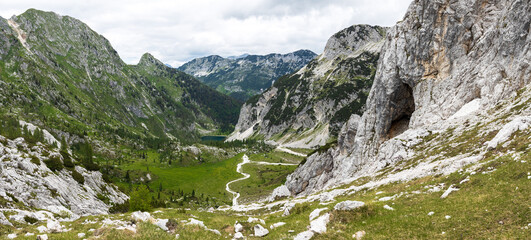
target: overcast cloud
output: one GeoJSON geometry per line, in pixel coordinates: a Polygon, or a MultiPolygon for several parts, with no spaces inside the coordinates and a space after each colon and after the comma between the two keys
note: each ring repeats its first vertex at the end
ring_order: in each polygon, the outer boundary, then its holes
{"type": "Polygon", "coordinates": [[[82,1],[62,0],[22,0],[10,1],[2,0],[0,7],[0,15],[5,18],[20,14],[29,8],[34,8],[74,17],[86,23],[93,29],[107,38],[125,61],[130,64],[136,64],[143,53],[149,52],[164,62],[176,67],[194,58],[210,55],[232,56],[247,53],[255,54],[286,53],[302,49],[308,49],[321,54],[328,38],[336,32],[354,24],[365,24],[391,26],[403,18],[411,0],[234,0],[118,0],[86,0],[82,1]]]}

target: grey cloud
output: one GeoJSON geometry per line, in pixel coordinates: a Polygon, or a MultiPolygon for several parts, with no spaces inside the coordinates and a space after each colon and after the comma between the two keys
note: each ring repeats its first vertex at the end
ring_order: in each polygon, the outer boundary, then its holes
{"type": "Polygon", "coordinates": [[[167,0],[148,1],[140,0],[122,0],[114,1],[96,0],[82,1],[60,0],[49,1],[29,0],[19,0],[2,3],[0,15],[7,18],[14,14],[19,14],[30,8],[52,11],[62,15],[67,15],[77,18],[86,23],[93,29],[107,38],[127,63],[135,64],[143,53],[150,52],[163,61],[173,65],[177,65],[193,58],[208,55],[239,55],[243,53],[264,54],[275,52],[285,53],[301,49],[309,49],[317,53],[321,52],[328,38],[334,33],[353,24],[363,23],[377,25],[391,26],[402,18],[411,0],[235,0],[183,0],[179,1],[167,0]]]}

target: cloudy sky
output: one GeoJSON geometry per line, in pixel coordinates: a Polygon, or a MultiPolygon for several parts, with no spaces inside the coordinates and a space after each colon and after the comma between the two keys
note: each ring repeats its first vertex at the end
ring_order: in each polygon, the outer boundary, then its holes
{"type": "Polygon", "coordinates": [[[403,17],[411,0],[149,0],[86,0],[82,1],[62,0],[21,0],[11,1],[1,0],[0,16],[6,18],[23,13],[26,9],[31,8],[55,12],[62,15],[67,15],[80,19],[111,42],[126,63],[136,64],[143,53],[149,52],[164,62],[176,67],[194,58],[210,55],[233,56],[245,53],[257,54],[286,53],[302,49],[308,49],[321,54],[328,38],[336,32],[353,24],[368,24],[386,26],[392,26],[403,17]]]}

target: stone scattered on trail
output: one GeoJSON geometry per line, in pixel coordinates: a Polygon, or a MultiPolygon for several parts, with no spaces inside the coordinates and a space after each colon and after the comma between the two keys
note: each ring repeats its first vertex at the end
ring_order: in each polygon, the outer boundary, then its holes
{"type": "Polygon", "coordinates": [[[262,237],[267,235],[270,232],[265,228],[263,227],[259,224],[258,224],[254,226],[254,235],[258,237],[262,237]]]}
{"type": "Polygon", "coordinates": [[[314,232],[309,230],[307,231],[302,232],[295,236],[294,240],[309,240],[314,236],[314,232]]]}
{"type": "Polygon", "coordinates": [[[429,216],[435,215],[434,214],[433,210],[432,212],[429,212],[428,215],[429,216]]]}
{"type": "Polygon", "coordinates": [[[335,205],[334,209],[337,210],[341,210],[348,211],[353,210],[357,208],[361,207],[365,205],[364,202],[356,201],[344,201],[335,205]]]}
{"type": "Polygon", "coordinates": [[[321,209],[316,209],[311,212],[309,216],[309,220],[311,221],[319,216],[321,212],[328,209],[329,208],[319,208],[321,209]]]}
{"type": "Polygon", "coordinates": [[[286,224],[285,222],[277,222],[279,223],[272,224],[270,227],[270,229],[272,229],[282,226],[286,224]]]}
{"type": "Polygon", "coordinates": [[[13,239],[17,237],[17,235],[13,233],[14,234],[8,234],[7,237],[9,239],[13,239]]]}
{"type": "Polygon", "coordinates": [[[330,215],[331,214],[327,213],[323,215],[312,221],[311,220],[310,226],[310,230],[316,233],[317,233],[321,234],[326,232],[327,228],[327,225],[330,220],[330,215]]]}
{"type": "Polygon", "coordinates": [[[86,234],[84,233],[79,233],[77,234],[78,238],[84,238],[86,234]]]}
{"type": "Polygon", "coordinates": [[[447,216],[446,214],[445,219],[450,219],[452,217],[448,215],[447,216]]]}

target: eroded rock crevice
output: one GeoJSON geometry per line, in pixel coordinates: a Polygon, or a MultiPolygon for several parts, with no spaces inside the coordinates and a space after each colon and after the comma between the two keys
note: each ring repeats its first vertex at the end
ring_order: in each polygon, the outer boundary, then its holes
{"type": "Polygon", "coordinates": [[[413,95],[413,90],[408,84],[402,83],[392,96],[391,102],[391,106],[390,111],[392,120],[387,133],[387,139],[389,139],[399,135],[405,131],[409,128],[409,123],[412,115],[415,110],[415,103],[413,95]]]}

